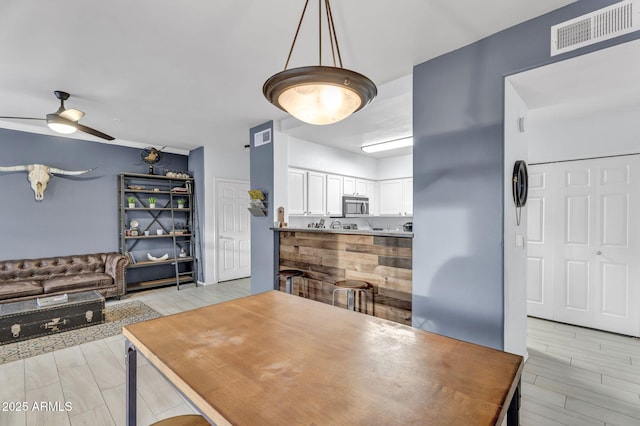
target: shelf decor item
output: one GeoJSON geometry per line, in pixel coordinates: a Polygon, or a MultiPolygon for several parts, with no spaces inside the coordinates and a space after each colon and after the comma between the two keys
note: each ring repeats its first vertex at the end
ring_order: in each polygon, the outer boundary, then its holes
{"type": "Polygon", "coordinates": [[[141,150],[140,156],[143,162],[149,166],[149,174],[152,175],[154,174],[154,165],[161,161],[162,157],[162,148],[158,149],[154,147],[149,147],[141,150]]]}
{"type": "Polygon", "coordinates": [[[157,201],[156,197],[149,197],[148,200],[149,204],[149,208],[155,208],[156,206],[156,201],[157,201]]]}
{"type": "Polygon", "coordinates": [[[248,191],[250,198],[249,205],[247,208],[253,216],[258,217],[262,217],[267,216],[267,197],[264,192],[258,189],[254,189],[248,191]]]}
{"type": "Polygon", "coordinates": [[[135,208],[135,197],[131,196],[129,197],[128,198],[128,207],[131,208],[135,208]]]}
{"type": "Polygon", "coordinates": [[[184,208],[186,200],[183,198],[179,198],[177,201],[178,208],[184,208]]]}

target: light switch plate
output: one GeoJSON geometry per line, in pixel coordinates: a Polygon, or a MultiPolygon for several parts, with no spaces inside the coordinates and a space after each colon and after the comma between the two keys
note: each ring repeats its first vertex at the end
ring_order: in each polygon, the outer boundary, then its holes
{"type": "Polygon", "coordinates": [[[524,248],[524,235],[520,234],[516,234],[515,245],[520,248],[524,248]]]}

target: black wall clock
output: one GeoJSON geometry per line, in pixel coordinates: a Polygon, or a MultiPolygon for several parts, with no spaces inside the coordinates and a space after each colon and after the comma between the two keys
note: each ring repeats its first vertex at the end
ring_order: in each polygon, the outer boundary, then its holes
{"type": "Polygon", "coordinates": [[[528,172],[526,162],[521,160],[517,160],[514,165],[512,178],[513,198],[514,204],[516,208],[516,224],[519,225],[521,217],[521,208],[525,206],[526,204],[528,192],[528,172]]]}

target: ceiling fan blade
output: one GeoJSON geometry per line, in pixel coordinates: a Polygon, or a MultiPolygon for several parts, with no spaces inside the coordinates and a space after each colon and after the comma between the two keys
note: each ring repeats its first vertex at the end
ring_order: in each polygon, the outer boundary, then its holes
{"type": "Polygon", "coordinates": [[[89,127],[76,123],[75,122],[75,127],[76,125],[77,129],[84,132],[98,137],[103,139],[110,140],[114,140],[115,138],[104,133],[89,127]]]}
{"type": "Polygon", "coordinates": [[[19,117],[5,116],[0,116],[0,119],[11,119],[30,120],[36,120],[45,121],[45,119],[43,118],[24,117],[19,117]]]}
{"type": "Polygon", "coordinates": [[[60,116],[71,121],[77,122],[79,120],[85,115],[85,113],[79,110],[75,109],[67,109],[57,114],[60,116]]]}

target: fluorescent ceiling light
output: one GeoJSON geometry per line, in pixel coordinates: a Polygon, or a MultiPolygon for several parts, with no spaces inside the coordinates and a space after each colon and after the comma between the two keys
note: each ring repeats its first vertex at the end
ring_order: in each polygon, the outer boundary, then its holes
{"type": "Polygon", "coordinates": [[[361,146],[361,150],[367,153],[372,153],[395,149],[404,147],[413,146],[413,137],[404,138],[385,142],[361,146]]]}

